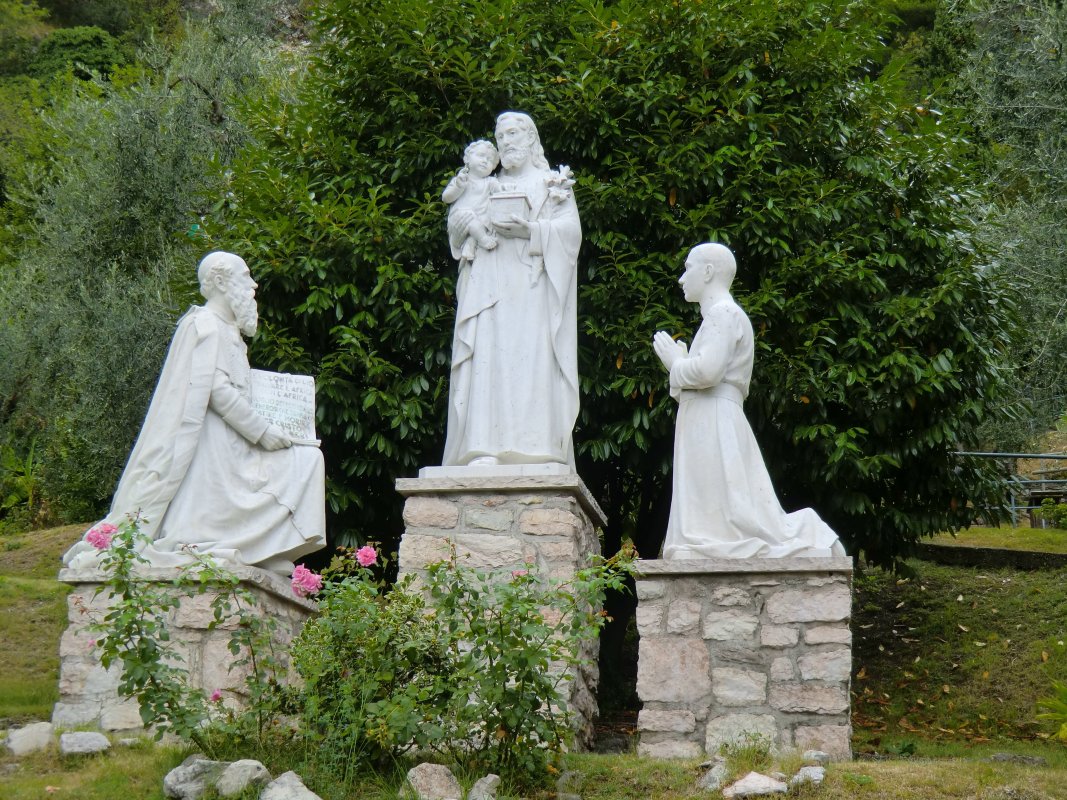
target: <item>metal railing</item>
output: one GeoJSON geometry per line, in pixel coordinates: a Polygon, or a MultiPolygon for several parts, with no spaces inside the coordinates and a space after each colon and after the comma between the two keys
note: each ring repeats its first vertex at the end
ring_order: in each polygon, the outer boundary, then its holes
{"type": "MultiPolygon", "coordinates": [[[[1067,464],[1049,469],[1037,469],[1031,472],[1035,475],[1058,475],[1062,473],[1064,477],[1034,478],[1024,478],[1015,473],[1016,465],[1012,463],[1009,476],[1009,492],[1012,527],[1018,526],[1020,512],[1026,512],[1033,527],[1047,527],[1044,521],[1037,519],[1033,512],[1041,507],[1041,500],[1048,498],[1063,500],[1067,499],[1067,464]]],[[[1043,454],[1000,452],[961,452],[955,454],[959,456],[989,458],[1013,462],[1019,459],[1055,462],[1060,461],[1067,462],[1067,454],[1059,453],[1049,453],[1043,454]]]]}

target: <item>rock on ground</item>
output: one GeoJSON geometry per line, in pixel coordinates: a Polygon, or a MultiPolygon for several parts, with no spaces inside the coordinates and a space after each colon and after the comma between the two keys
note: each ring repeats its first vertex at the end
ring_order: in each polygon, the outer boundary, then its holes
{"type": "Polygon", "coordinates": [[[698,781],[698,787],[706,790],[713,791],[720,789],[728,776],[728,770],[725,764],[720,763],[715,765],[698,781]]]}
{"type": "Polygon", "coordinates": [[[463,791],[456,778],[446,766],[436,764],[424,763],[409,770],[407,774],[407,780],[415,792],[418,800],[461,800],[463,796],[463,791]]]}
{"type": "Polygon", "coordinates": [[[110,749],[111,745],[110,741],[104,734],[96,732],[68,732],[60,735],[60,750],[63,755],[85,755],[99,753],[110,749]]]}
{"type": "Polygon", "coordinates": [[[805,762],[814,762],[818,764],[825,765],[831,760],[831,756],[822,750],[805,750],[802,757],[805,762]]]}
{"type": "Polygon", "coordinates": [[[189,757],[165,776],[163,787],[165,796],[174,800],[198,800],[215,781],[220,773],[228,766],[228,762],[222,762],[209,760],[198,754],[189,757]]]}
{"type": "Polygon", "coordinates": [[[215,784],[216,790],[221,797],[231,797],[239,795],[249,786],[266,786],[271,780],[270,773],[263,764],[255,760],[247,759],[242,759],[229,764],[222,772],[215,784]]]}
{"type": "Polygon", "coordinates": [[[723,798],[743,798],[776,794],[785,794],[788,790],[787,784],[756,772],[750,772],[741,779],[725,789],[723,793],[723,798]]]}
{"type": "Polygon", "coordinates": [[[9,730],[6,745],[14,756],[22,756],[45,749],[54,741],[54,728],[50,722],[37,722],[17,729],[9,730]]]}
{"type": "Polygon", "coordinates": [[[817,786],[821,784],[825,778],[826,772],[825,768],[821,766],[803,766],[789,782],[789,786],[792,787],[807,783],[817,786]]]}
{"type": "Polygon", "coordinates": [[[489,774],[478,780],[471,789],[467,796],[467,800],[494,800],[501,781],[500,776],[493,774],[489,774]]]}
{"type": "Polygon", "coordinates": [[[295,772],[290,771],[283,774],[266,786],[260,796],[260,800],[322,800],[319,796],[307,788],[295,772]]]}

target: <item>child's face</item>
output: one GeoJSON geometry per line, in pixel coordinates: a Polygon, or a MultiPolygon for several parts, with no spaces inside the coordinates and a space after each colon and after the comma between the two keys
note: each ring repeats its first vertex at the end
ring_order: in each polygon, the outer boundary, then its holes
{"type": "Polygon", "coordinates": [[[495,153],[488,147],[479,147],[470,154],[467,158],[466,163],[470,173],[478,177],[486,177],[492,172],[496,165],[496,160],[495,153]]]}

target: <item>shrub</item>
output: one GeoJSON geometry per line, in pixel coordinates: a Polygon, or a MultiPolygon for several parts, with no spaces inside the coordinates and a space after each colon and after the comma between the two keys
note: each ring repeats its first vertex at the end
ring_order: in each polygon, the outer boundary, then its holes
{"type": "Polygon", "coordinates": [[[1035,514],[1038,518],[1049,522],[1054,528],[1067,529],[1067,502],[1057,502],[1051,498],[1045,498],[1042,502],[1040,508],[1036,510],[1035,514]]]}
{"type": "Polygon", "coordinates": [[[41,42],[28,68],[28,73],[39,78],[45,78],[71,68],[77,78],[88,80],[95,74],[107,76],[115,67],[124,64],[128,59],[116,40],[104,29],[93,27],[75,27],[56,30],[41,42]]]}
{"type": "Polygon", "coordinates": [[[566,584],[539,576],[532,570],[490,575],[464,566],[454,559],[429,567],[424,593],[416,590],[410,577],[389,588],[373,581],[366,568],[326,587],[319,598],[321,615],[307,624],[293,647],[294,662],[302,682],[293,699],[300,711],[301,731],[314,772],[329,772],[346,786],[359,779],[365,764],[383,768],[414,747],[436,751],[472,772],[492,770],[519,784],[539,783],[574,736],[565,691],[571,668],[583,664],[582,643],[595,636],[604,618],[599,611],[606,588],[620,588],[629,560],[621,557],[581,570],[566,584]]]}
{"type": "Polygon", "coordinates": [[[897,75],[874,74],[883,52],[879,15],[866,4],[834,0],[556,2],[485,0],[426,5],[425,0],[317,3],[309,67],[274,97],[249,108],[257,142],[240,157],[222,215],[207,226],[212,242],[255,258],[265,326],[255,350],[273,367],[318,373],[320,429],[332,466],[330,500],[357,539],[371,530],[399,535],[402,522],[392,480],[439,459],[444,432],[455,269],[445,241],[441,193],[467,141],[489,134],[497,112],[516,107],[533,115],[550,159],[571,165],[585,235],[579,259],[579,367],[583,408],[574,434],[580,472],[601,503],[616,510],[606,537],[611,548],[629,534],[647,556],[657,553],[665,527],[674,407],[648,340],[657,328],[690,334],[698,315],[686,307],[676,284],[686,249],[708,239],[722,240],[738,254],[737,295],[757,329],[757,371],[746,409],[787,508],[813,505],[854,551],[885,564],[906,553],[923,535],[966,525],[979,513],[995,516],[1004,495],[992,464],[959,460],[953,453],[974,443],[978,423],[1001,406],[1001,359],[1015,319],[1003,291],[983,269],[973,231],[982,201],[963,168],[969,166],[967,146],[924,108],[898,104],[897,75]]]}

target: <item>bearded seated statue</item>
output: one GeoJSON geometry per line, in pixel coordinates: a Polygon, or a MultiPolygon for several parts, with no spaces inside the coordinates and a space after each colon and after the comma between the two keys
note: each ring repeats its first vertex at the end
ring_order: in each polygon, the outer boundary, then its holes
{"type": "MultiPolygon", "coordinates": [[[[251,373],[243,336],[253,336],[257,326],[256,286],[243,259],[230,253],[214,252],[202,259],[197,272],[205,305],[192,307],[179,321],[142,428],[116,490],[110,512],[101,522],[117,526],[135,516],[150,541],[141,553],[153,566],[174,567],[193,562],[193,551],[236,565],[249,565],[289,575],[294,561],[325,546],[325,482],[323,457],[318,447],[295,442],[253,408],[249,393],[251,373]]],[[[64,555],[64,565],[77,569],[98,567],[100,551],[84,537],[64,555]]]]}

